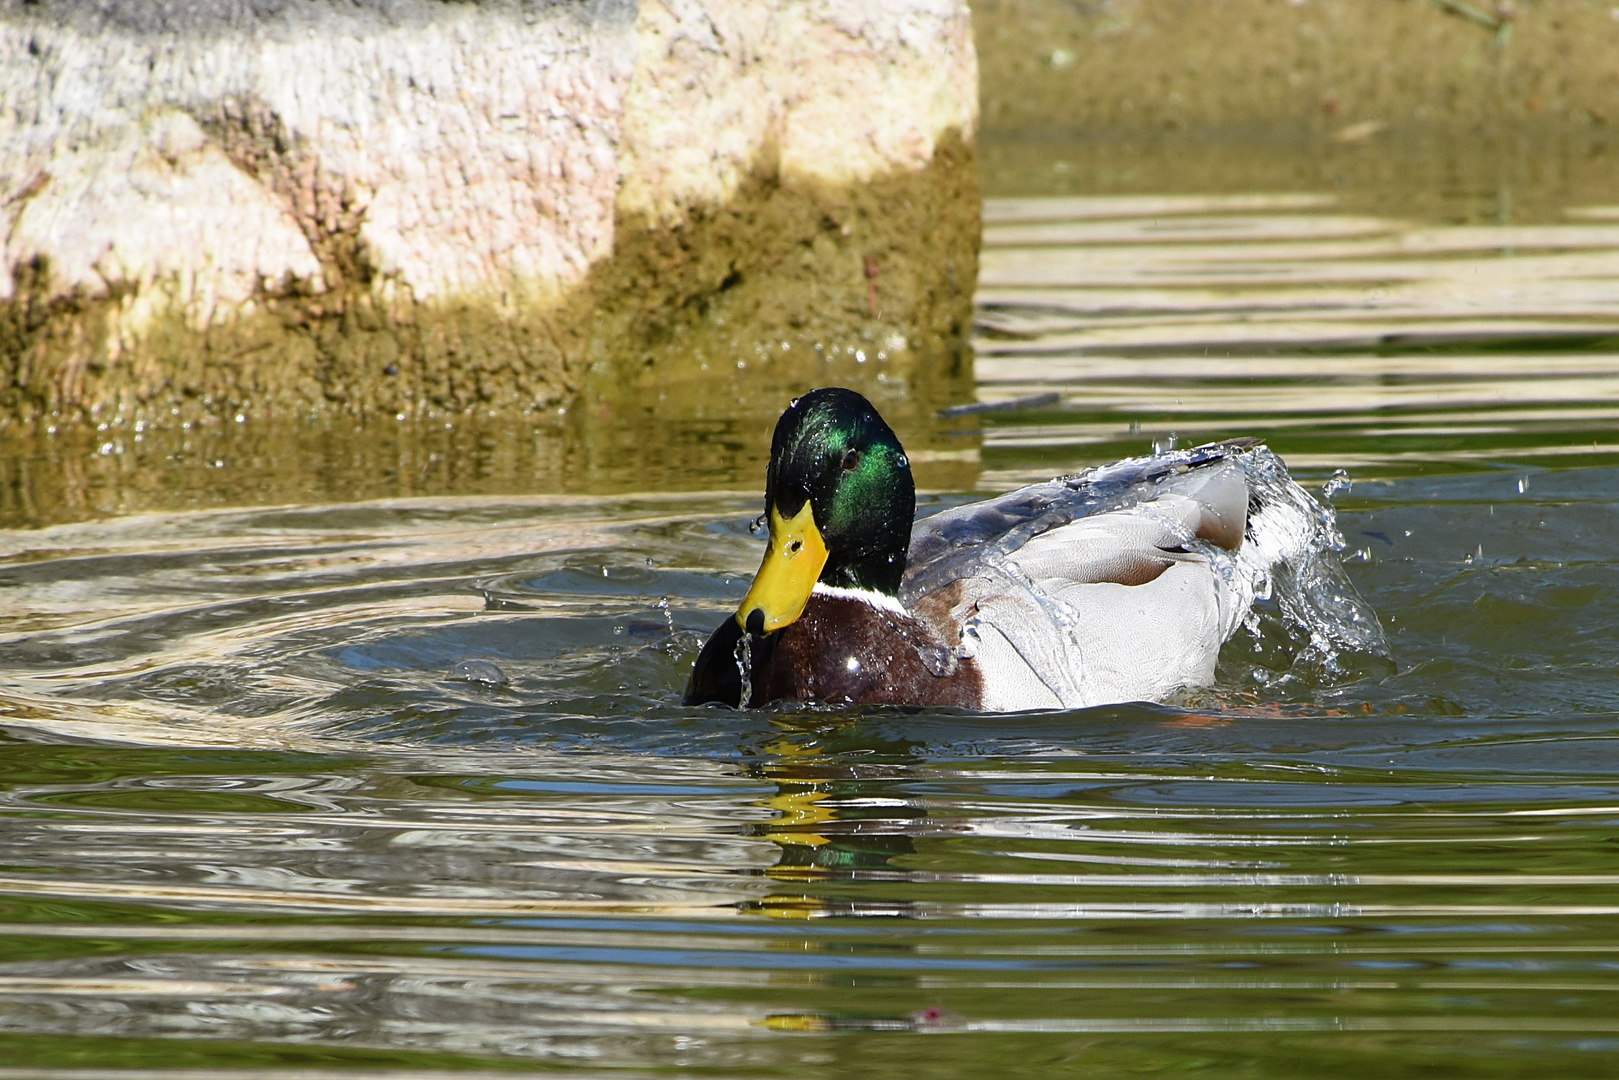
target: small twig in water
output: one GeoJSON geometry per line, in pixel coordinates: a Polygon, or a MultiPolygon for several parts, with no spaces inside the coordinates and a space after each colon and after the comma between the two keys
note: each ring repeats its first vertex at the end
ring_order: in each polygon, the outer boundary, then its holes
{"type": "Polygon", "coordinates": [[[1432,0],[1436,7],[1448,14],[1461,18],[1493,32],[1499,30],[1504,20],[1491,15],[1477,7],[1462,0],[1432,0]]]}
{"type": "Polygon", "coordinates": [[[1503,49],[1511,38],[1516,11],[1512,0],[1501,0],[1496,5],[1493,15],[1463,0],[1432,0],[1435,6],[1445,13],[1461,18],[1493,33],[1495,46],[1503,49]]]}

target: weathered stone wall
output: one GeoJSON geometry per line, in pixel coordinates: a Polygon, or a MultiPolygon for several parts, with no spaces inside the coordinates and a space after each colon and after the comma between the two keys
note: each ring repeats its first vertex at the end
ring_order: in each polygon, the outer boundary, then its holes
{"type": "Polygon", "coordinates": [[[1619,18],[1608,0],[977,0],[973,5],[983,77],[983,125],[990,130],[1301,129],[1354,138],[1379,126],[1433,130],[1503,124],[1597,126],[1619,123],[1619,18]]]}
{"type": "Polygon", "coordinates": [[[618,379],[690,378],[786,342],[806,358],[842,342],[882,342],[896,378],[914,375],[908,357],[961,347],[976,268],[976,70],[963,0],[910,0],[873,6],[851,0],[540,0],[452,4],[390,0],[331,5],[305,0],[0,0],[0,416],[352,411],[408,413],[540,407],[577,388],[590,368],[618,379]]]}

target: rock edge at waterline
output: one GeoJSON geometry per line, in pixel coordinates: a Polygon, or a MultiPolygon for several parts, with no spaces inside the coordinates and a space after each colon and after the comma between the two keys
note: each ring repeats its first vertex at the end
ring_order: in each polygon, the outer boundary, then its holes
{"type": "Polygon", "coordinates": [[[531,409],[559,401],[591,372],[616,383],[697,381],[765,354],[782,376],[812,379],[823,352],[870,344],[893,379],[913,379],[942,354],[959,358],[968,325],[977,254],[976,73],[968,13],[963,0],[622,2],[433,4],[422,0],[367,0],[339,7],[294,0],[90,3],[83,0],[0,1],[0,419],[348,411],[404,414],[531,409]]]}

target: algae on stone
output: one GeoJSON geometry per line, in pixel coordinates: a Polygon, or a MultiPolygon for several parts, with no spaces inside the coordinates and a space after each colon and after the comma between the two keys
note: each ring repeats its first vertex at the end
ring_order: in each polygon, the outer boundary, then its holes
{"type": "Polygon", "coordinates": [[[0,239],[0,419],[285,416],[334,411],[399,415],[549,408],[590,381],[604,395],[657,381],[702,382],[788,342],[785,386],[823,372],[814,348],[874,346],[891,377],[936,392],[935,363],[962,373],[977,255],[976,81],[967,9],[961,0],[664,3],[367,1],[342,7],[292,2],[262,12],[223,0],[195,5],[4,0],[0,11],[0,239]]]}

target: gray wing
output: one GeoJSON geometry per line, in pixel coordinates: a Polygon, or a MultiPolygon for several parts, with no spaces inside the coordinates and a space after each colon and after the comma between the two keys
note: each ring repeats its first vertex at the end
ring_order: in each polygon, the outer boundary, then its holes
{"type": "Polygon", "coordinates": [[[1229,550],[1240,546],[1245,530],[1248,495],[1241,471],[1217,468],[1223,462],[1238,460],[1260,448],[1258,441],[1245,438],[1147,457],[1129,459],[1016,490],[996,498],[948,510],[915,523],[900,598],[907,605],[974,572],[976,566],[1012,555],[1040,535],[1086,517],[1132,507],[1172,492],[1194,498],[1206,511],[1193,526],[1193,534],[1229,550]]]}

